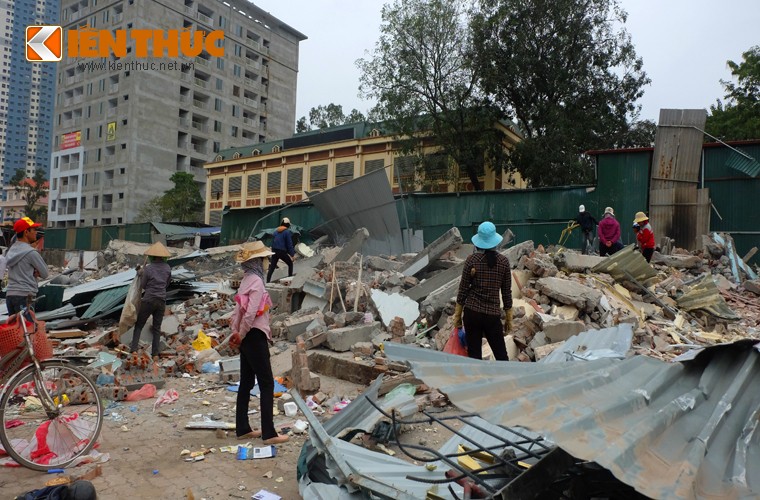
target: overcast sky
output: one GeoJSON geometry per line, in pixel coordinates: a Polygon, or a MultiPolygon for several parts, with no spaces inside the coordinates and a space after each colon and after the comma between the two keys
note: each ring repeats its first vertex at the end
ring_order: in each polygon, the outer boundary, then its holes
{"type": "MultiPolygon", "coordinates": [[[[728,59],[740,62],[742,53],[760,42],[760,0],[725,0],[719,3],[712,0],[621,0],[629,15],[626,25],[638,53],[644,60],[644,69],[652,80],[640,102],[642,106],[641,118],[657,120],[660,108],[706,108],[724,95],[719,79],[729,79],[730,73],[726,65],[728,59]]],[[[363,100],[358,96],[359,73],[354,62],[373,48],[378,38],[383,0],[257,0],[255,4],[306,35],[308,39],[301,43],[296,118],[306,115],[312,107],[333,103],[342,105],[346,114],[354,107],[365,114],[374,103],[363,100]]]]}

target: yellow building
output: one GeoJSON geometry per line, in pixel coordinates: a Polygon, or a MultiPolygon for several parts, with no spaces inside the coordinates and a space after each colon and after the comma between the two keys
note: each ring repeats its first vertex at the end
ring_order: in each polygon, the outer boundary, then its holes
{"type": "MultiPolygon", "coordinates": [[[[320,191],[331,188],[378,169],[385,169],[394,193],[414,191],[439,192],[472,191],[473,187],[466,173],[458,171],[458,167],[440,155],[439,160],[422,175],[417,168],[417,156],[400,156],[394,137],[366,122],[301,133],[286,139],[221,151],[214,161],[203,166],[207,172],[205,222],[212,225],[220,225],[223,210],[287,205],[306,199],[306,192],[320,191]]],[[[526,187],[518,175],[483,169],[478,178],[485,190],[511,189],[526,187]]],[[[505,138],[505,147],[510,148],[520,140],[520,136],[514,127],[500,122],[505,138]]],[[[425,153],[435,157],[435,148],[431,146],[425,153]]]]}

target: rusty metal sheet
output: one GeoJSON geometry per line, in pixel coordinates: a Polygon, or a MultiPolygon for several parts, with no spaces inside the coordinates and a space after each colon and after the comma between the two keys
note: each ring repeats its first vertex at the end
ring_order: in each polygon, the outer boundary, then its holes
{"type": "Polygon", "coordinates": [[[649,214],[657,236],[667,236],[676,240],[676,245],[692,250],[697,247],[697,190],[700,172],[704,125],[706,120],[706,110],[683,110],[663,109],[660,112],[651,173],[649,214]]]}
{"type": "Polygon", "coordinates": [[[760,470],[760,392],[751,389],[760,376],[760,355],[751,341],[707,348],[690,361],[669,363],[642,356],[635,356],[621,361],[607,359],[584,362],[556,363],[485,362],[462,357],[457,363],[432,358],[433,352],[415,347],[386,343],[385,352],[392,359],[410,361],[415,376],[446,394],[456,406],[466,411],[476,412],[493,424],[525,427],[544,435],[573,456],[598,463],[639,492],[653,498],[706,499],[760,498],[760,476],[751,472],[760,470]]]}
{"type": "Polygon", "coordinates": [[[601,262],[592,268],[592,272],[596,273],[601,272],[611,275],[617,281],[626,281],[625,271],[629,273],[637,280],[643,283],[657,276],[656,272],[639,251],[635,249],[633,244],[620,250],[613,255],[606,258],[601,262]]]}
{"type": "Polygon", "coordinates": [[[732,310],[730,308],[721,295],[711,275],[707,274],[698,284],[694,286],[686,293],[676,299],[678,306],[687,311],[702,310],[714,316],[729,320],[738,320],[742,318],[732,310]]]}

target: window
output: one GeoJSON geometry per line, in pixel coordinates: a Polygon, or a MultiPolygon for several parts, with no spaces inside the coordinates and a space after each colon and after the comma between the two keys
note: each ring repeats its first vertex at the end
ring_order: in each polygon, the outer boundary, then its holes
{"type": "Polygon", "coordinates": [[[279,196],[281,191],[281,172],[279,171],[267,172],[267,196],[272,195],[279,196]]]}
{"type": "Polygon", "coordinates": [[[86,209],[86,197],[82,197],[80,201],[80,208],[82,209],[86,209]]]}
{"type": "Polygon", "coordinates": [[[398,184],[400,180],[402,189],[407,190],[414,190],[414,181],[415,159],[413,156],[399,156],[394,159],[394,170],[393,183],[398,184]]]}
{"type": "Polygon", "coordinates": [[[220,150],[220,142],[216,141],[214,141],[213,144],[212,152],[214,153],[218,153],[220,150]]]}
{"type": "Polygon", "coordinates": [[[214,132],[222,132],[222,123],[219,121],[214,120],[214,132]]]}
{"type": "Polygon", "coordinates": [[[98,203],[99,199],[98,195],[94,195],[93,198],[92,208],[98,208],[98,203]]]}
{"type": "Polygon", "coordinates": [[[261,192],[261,174],[259,173],[248,175],[247,180],[247,196],[249,197],[260,196],[261,192]]]}
{"type": "Polygon", "coordinates": [[[238,57],[242,57],[242,46],[236,43],[234,45],[234,55],[238,57]]]}
{"type": "Polygon", "coordinates": [[[223,179],[213,179],[211,182],[211,198],[217,200],[221,200],[223,193],[223,179]]]}
{"type": "Polygon", "coordinates": [[[310,167],[310,189],[314,190],[319,189],[326,189],[327,185],[327,181],[328,165],[317,165],[310,167]]]}
{"type": "Polygon", "coordinates": [[[235,117],[239,117],[240,115],[240,106],[236,105],[232,105],[232,116],[235,117]]]}
{"type": "Polygon", "coordinates": [[[297,168],[289,169],[287,172],[287,192],[293,193],[294,192],[301,192],[303,185],[303,170],[302,166],[297,168]]]}
{"type": "Polygon", "coordinates": [[[219,90],[223,90],[223,80],[219,78],[216,78],[216,89],[219,90]]]}
{"type": "Polygon", "coordinates": [[[231,136],[236,137],[238,136],[238,127],[236,126],[231,126],[231,136]]]}
{"type": "Polygon", "coordinates": [[[233,177],[229,177],[228,182],[228,196],[232,198],[238,198],[241,196],[242,182],[242,176],[235,176],[233,177]]]}
{"type": "Polygon", "coordinates": [[[354,161],[348,162],[342,162],[336,163],[335,180],[335,185],[337,186],[349,181],[353,179],[354,171],[354,161]]]}
{"type": "Polygon", "coordinates": [[[364,173],[367,174],[384,168],[384,159],[377,159],[375,160],[369,160],[365,161],[364,173]]]}
{"type": "Polygon", "coordinates": [[[233,68],[233,73],[235,77],[241,77],[242,73],[241,68],[242,67],[234,63],[233,68]]]}
{"type": "Polygon", "coordinates": [[[223,108],[223,104],[221,99],[217,98],[215,98],[215,111],[220,112],[222,112],[223,108]]]}
{"type": "Polygon", "coordinates": [[[224,69],[224,59],[222,58],[217,58],[217,69],[222,70],[224,69]]]}

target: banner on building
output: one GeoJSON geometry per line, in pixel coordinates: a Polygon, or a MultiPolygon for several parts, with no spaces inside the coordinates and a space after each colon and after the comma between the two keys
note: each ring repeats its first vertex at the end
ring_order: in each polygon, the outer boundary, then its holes
{"type": "Polygon", "coordinates": [[[71,149],[69,148],[79,147],[81,144],[81,131],[77,131],[62,135],[60,150],[71,149]]]}
{"type": "Polygon", "coordinates": [[[109,122],[107,125],[107,141],[112,141],[116,139],[116,122],[109,122]]]}

